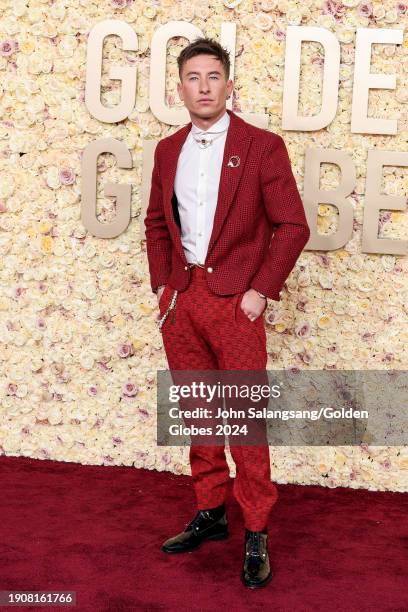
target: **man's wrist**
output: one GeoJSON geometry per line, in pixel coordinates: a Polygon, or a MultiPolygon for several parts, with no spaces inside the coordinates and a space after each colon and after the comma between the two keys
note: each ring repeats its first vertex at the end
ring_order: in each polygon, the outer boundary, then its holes
{"type": "Polygon", "coordinates": [[[256,290],[255,290],[258,295],[262,298],[266,299],[266,296],[258,291],[256,290]]]}

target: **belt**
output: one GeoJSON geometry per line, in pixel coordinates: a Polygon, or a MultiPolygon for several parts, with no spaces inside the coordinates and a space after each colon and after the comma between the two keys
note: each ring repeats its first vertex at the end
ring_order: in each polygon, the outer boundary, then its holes
{"type": "Polygon", "coordinates": [[[205,265],[203,264],[197,263],[199,262],[191,262],[189,263],[188,264],[188,265],[190,268],[196,266],[201,268],[205,268],[205,265]]]}

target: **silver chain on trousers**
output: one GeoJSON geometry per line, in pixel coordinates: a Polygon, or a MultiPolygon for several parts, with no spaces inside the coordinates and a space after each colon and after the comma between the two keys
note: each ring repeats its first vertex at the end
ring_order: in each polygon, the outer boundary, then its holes
{"type": "Polygon", "coordinates": [[[171,310],[174,310],[173,315],[172,321],[174,324],[175,316],[176,302],[178,291],[179,290],[174,290],[173,295],[172,297],[169,305],[165,312],[158,322],[158,328],[161,333],[162,331],[162,327],[165,321],[169,315],[171,310]]]}
{"type": "MultiPolygon", "coordinates": [[[[170,303],[168,307],[163,315],[158,322],[158,327],[160,332],[162,332],[162,328],[164,323],[172,310],[173,310],[173,316],[171,322],[174,323],[175,319],[176,301],[178,293],[178,290],[174,290],[170,303]]],[[[190,264],[189,268],[196,266],[201,267],[199,268],[204,268],[205,266],[197,262],[190,264]]]]}

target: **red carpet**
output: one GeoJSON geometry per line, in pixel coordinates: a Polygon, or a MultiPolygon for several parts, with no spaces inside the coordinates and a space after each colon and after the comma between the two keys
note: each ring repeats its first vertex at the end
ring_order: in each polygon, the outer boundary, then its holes
{"type": "Polygon", "coordinates": [[[240,511],[231,495],[228,505],[231,536],[227,541],[205,543],[193,553],[169,556],[160,551],[161,541],[182,530],[195,513],[194,496],[189,477],[126,467],[83,466],[78,464],[1,456],[0,461],[2,492],[0,518],[1,572],[0,590],[76,590],[77,607],[5,607],[0,610],[68,610],[100,612],[175,610],[223,610],[324,611],[334,608],[338,611],[408,611],[407,571],[408,533],[408,499],[407,494],[312,486],[278,485],[280,496],[269,523],[271,562],[275,570],[275,578],[265,589],[254,591],[245,588],[239,581],[243,549],[243,526],[240,511]]]}

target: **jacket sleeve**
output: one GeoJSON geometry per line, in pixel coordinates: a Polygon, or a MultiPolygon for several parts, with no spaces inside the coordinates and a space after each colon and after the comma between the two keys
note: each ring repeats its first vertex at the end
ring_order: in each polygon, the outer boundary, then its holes
{"type": "Polygon", "coordinates": [[[164,212],[162,187],[159,162],[161,141],[155,147],[154,158],[154,164],[151,179],[151,187],[149,201],[144,222],[145,226],[146,246],[149,268],[151,288],[154,293],[157,293],[158,286],[166,284],[171,271],[171,237],[168,228],[164,212]]]}
{"type": "Polygon", "coordinates": [[[251,282],[251,287],[272,299],[279,301],[282,288],[310,236],[310,229],[307,222],[303,205],[291,167],[291,164],[284,140],[280,135],[274,134],[266,146],[261,161],[260,178],[264,204],[268,218],[274,230],[267,253],[263,262],[251,282]]]}

